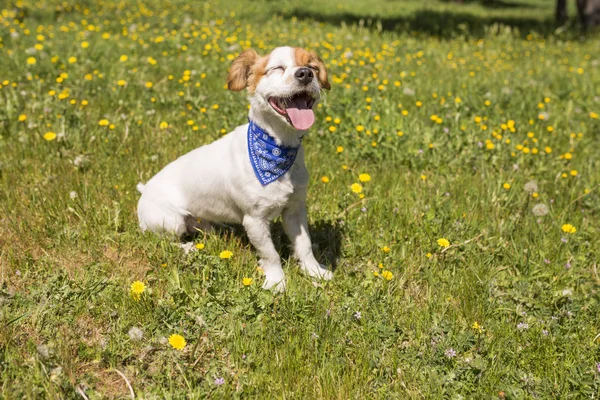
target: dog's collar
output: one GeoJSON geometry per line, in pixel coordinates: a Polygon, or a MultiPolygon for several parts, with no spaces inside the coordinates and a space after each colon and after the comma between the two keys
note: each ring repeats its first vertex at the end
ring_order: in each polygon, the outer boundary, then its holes
{"type": "Polygon", "coordinates": [[[247,132],[248,152],[251,164],[256,176],[262,185],[265,186],[273,182],[285,174],[291,167],[294,163],[300,146],[296,147],[285,147],[277,144],[276,140],[263,129],[249,119],[248,131],[247,132]]]}

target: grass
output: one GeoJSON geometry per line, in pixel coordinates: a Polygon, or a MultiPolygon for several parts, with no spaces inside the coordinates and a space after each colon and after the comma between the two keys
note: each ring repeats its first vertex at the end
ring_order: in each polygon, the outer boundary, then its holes
{"type": "Polygon", "coordinates": [[[302,2],[168,2],[21,1],[4,3],[0,27],[0,398],[129,398],[128,383],[140,398],[597,398],[600,390],[599,303],[597,266],[600,228],[600,112],[599,37],[552,26],[553,3],[536,0],[459,5],[452,2],[302,2]],[[261,290],[256,255],[238,226],[195,239],[199,249],[186,254],[167,239],[141,233],[136,222],[137,182],[147,180],[175,157],[221,136],[246,120],[246,98],[223,88],[229,63],[243,48],[252,47],[264,53],[281,44],[314,48],[328,64],[332,88],[317,111],[317,122],[305,143],[311,180],[308,198],[311,232],[318,259],[336,267],[333,282],[312,282],[297,271],[278,223],[274,227],[277,244],[286,261],[288,291],[278,296],[261,290]],[[181,334],[187,343],[182,352],[168,345],[170,334],[181,334]],[[129,292],[133,281],[146,284],[138,300],[129,292]],[[350,190],[353,183],[362,184],[361,194],[350,190]],[[227,260],[218,256],[226,249],[234,254],[227,260]],[[371,181],[359,182],[359,174],[368,174],[371,181]]]}

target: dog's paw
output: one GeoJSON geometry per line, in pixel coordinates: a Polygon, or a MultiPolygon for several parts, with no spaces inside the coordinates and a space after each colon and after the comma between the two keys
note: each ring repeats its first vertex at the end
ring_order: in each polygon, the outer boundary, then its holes
{"type": "Polygon", "coordinates": [[[262,288],[266,290],[270,290],[276,293],[281,293],[285,291],[286,287],[286,285],[284,277],[283,277],[279,279],[269,279],[267,276],[263,284],[262,288]]]}
{"type": "Polygon", "coordinates": [[[321,264],[316,263],[314,264],[306,264],[302,265],[302,271],[311,277],[320,279],[325,280],[330,280],[334,277],[332,271],[328,270],[325,266],[321,264]]]}

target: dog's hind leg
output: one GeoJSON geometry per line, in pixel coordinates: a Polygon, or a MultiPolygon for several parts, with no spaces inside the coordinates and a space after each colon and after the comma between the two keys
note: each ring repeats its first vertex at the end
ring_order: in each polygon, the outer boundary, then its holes
{"type": "Polygon", "coordinates": [[[181,237],[187,233],[187,228],[186,219],[188,213],[169,204],[154,200],[147,199],[142,195],[138,205],[138,215],[141,231],[151,230],[156,233],[170,233],[175,235],[181,237]]]}

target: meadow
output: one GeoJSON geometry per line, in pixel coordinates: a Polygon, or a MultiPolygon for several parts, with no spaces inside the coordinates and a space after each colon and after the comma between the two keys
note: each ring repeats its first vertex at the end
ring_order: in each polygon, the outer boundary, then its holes
{"type": "Polygon", "coordinates": [[[600,236],[600,36],[570,26],[557,28],[552,22],[554,2],[539,0],[479,2],[395,1],[315,1],[5,0],[0,8],[0,398],[249,398],[322,399],[497,398],[598,398],[600,394],[599,240],[600,236]],[[181,154],[216,139],[247,120],[247,96],[225,90],[228,65],[243,49],[251,47],[263,54],[282,44],[314,49],[326,62],[332,87],[316,110],[317,122],[304,142],[311,181],[307,200],[311,234],[317,259],[335,269],[332,282],[313,281],[299,273],[277,220],[272,230],[287,274],[287,292],[279,294],[264,291],[256,254],[239,226],[223,226],[216,233],[197,236],[186,253],[172,239],[141,233],[136,221],[137,187],[181,154]]]}

